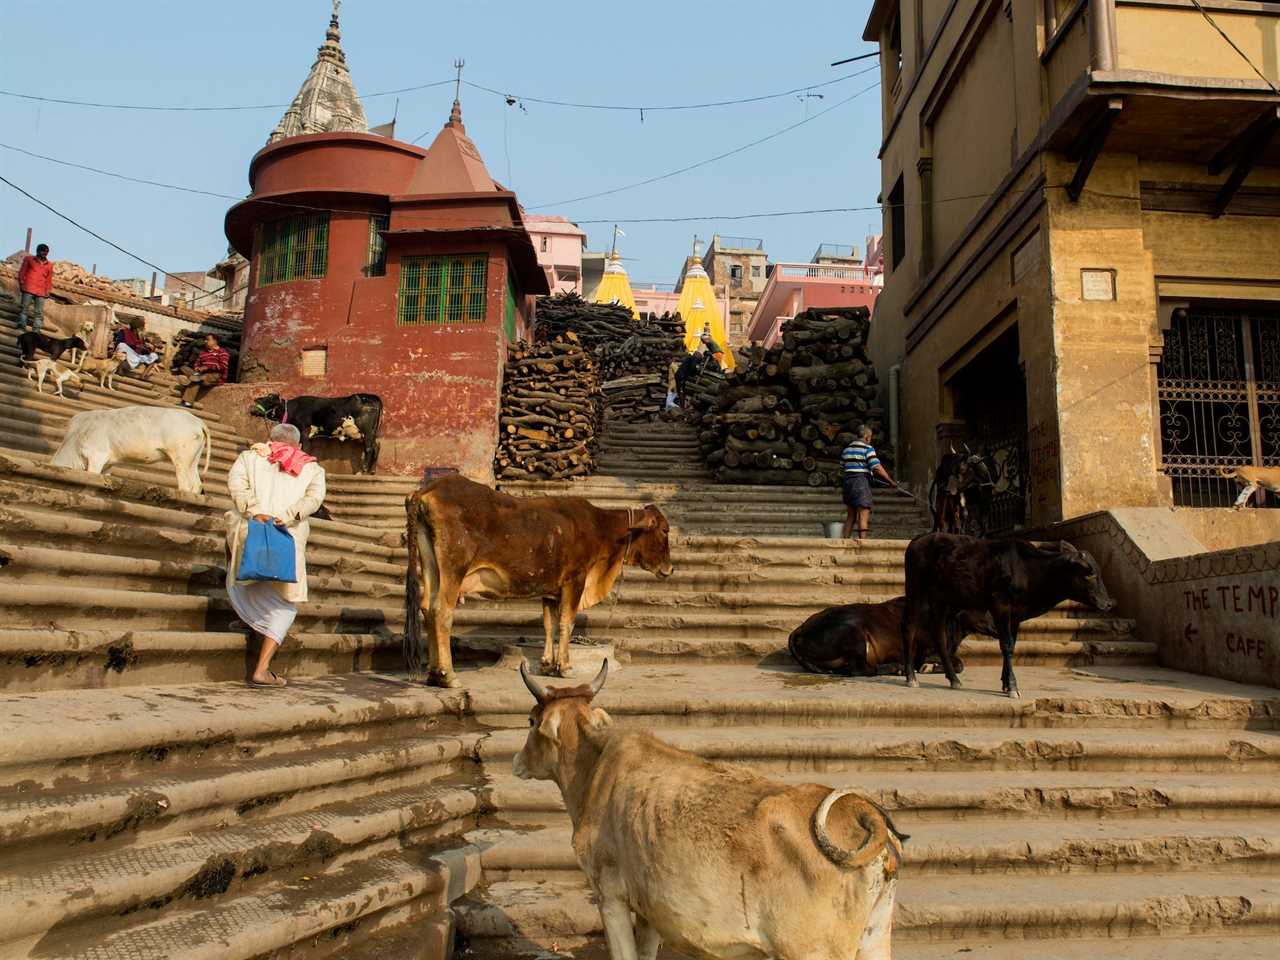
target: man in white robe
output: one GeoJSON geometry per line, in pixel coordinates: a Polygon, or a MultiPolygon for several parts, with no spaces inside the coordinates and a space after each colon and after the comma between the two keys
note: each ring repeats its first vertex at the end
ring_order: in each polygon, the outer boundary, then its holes
{"type": "Polygon", "coordinates": [[[300,432],[292,424],[278,424],[270,431],[270,442],[255,444],[239,455],[229,471],[227,484],[235,508],[226,514],[229,558],[226,587],[230,603],[242,621],[262,637],[258,660],[248,682],[255,685],[284,686],[286,681],[270,670],[270,662],[285,637],[297,613],[297,604],[307,601],[306,547],[310,528],[308,518],[322,505],[326,492],[325,472],[315,460],[300,449],[300,432]],[[276,523],[286,529],[294,540],[296,555],[296,583],[236,580],[250,519],[276,523]]]}

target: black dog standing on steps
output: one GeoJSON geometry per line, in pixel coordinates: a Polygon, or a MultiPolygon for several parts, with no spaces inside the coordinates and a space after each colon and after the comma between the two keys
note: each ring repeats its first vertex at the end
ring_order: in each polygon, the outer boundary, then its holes
{"type": "Polygon", "coordinates": [[[917,643],[937,649],[951,687],[960,686],[943,633],[949,619],[958,611],[985,611],[992,619],[1003,657],[1002,690],[1010,697],[1020,696],[1011,663],[1020,623],[1043,614],[1065,600],[1074,600],[1104,613],[1117,606],[1105,589],[1096,560],[1064,540],[1057,547],[1041,548],[1027,541],[987,539],[933,532],[913,539],[906,551],[906,611],[903,630],[903,653],[907,686],[917,686],[914,665],[917,643]]]}
{"type": "Polygon", "coordinates": [[[43,351],[53,360],[59,359],[64,352],[73,349],[81,351],[87,351],[86,343],[79,337],[53,338],[38,332],[28,331],[17,336],[17,343],[20,354],[19,366],[34,359],[37,351],[43,351]]]}

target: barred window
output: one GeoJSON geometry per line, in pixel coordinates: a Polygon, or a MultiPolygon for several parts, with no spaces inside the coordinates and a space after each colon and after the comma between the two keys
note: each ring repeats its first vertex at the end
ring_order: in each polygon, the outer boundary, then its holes
{"type": "Polygon", "coordinates": [[[380,232],[389,229],[390,215],[372,215],[369,222],[369,234],[366,275],[371,277],[378,276],[384,276],[386,272],[386,243],[380,232]]]}
{"type": "Polygon", "coordinates": [[[261,286],[300,279],[317,279],[326,276],[329,218],[327,212],[283,218],[262,224],[259,233],[257,286],[261,286]]]}
{"type": "Polygon", "coordinates": [[[402,260],[397,319],[397,325],[472,323],[485,321],[487,261],[487,255],[409,257],[402,260]]]}

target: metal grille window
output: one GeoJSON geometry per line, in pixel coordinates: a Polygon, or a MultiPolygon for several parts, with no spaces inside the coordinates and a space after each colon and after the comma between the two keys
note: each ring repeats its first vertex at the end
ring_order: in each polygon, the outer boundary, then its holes
{"type": "Polygon", "coordinates": [[[262,224],[259,231],[257,283],[259,287],[292,280],[324,278],[326,272],[329,223],[329,214],[323,213],[283,218],[262,224]]]}
{"type": "Polygon", "coordinates": [[[485,320],[486,300],[487,257],[482,255],[405,258],[402,262],[397,319],[398,325],[481,323],[485,320]]]}
{"type": "MultiPolygon", "coordinates": [[[[1233,503],[1240,489],[1232,479],[1221,477],[1221,469],[1237,466],[1280,466],[1280,312],[1264,311],[1251,312],[1196,308],[1176,311],[1165,337],[1164,351],[1157,372],[1161,443],[1161,470],[1172,479],[1174,504],[1194,506],[1226,506],[1233,503]]],[[[1274,497],[1267,497],[1268,505],[1279,506],[1274,497]]]]}
{"type": "Polygon", "coordinates": [[[375,215],[370,217],[369,224],[369,233],[366,275],[372,277],[386,275],[386,243],[380,232],[389,229],[390,215],[375,215]]]}

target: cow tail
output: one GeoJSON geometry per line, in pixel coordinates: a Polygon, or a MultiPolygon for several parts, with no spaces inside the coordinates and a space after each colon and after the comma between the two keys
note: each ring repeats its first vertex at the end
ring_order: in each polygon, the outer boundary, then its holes
{"type": "Polygon", "coordinates": [[[200,421],[205,443],[205,462],[203,472],[205,477],[207,477],[211,460],[212,444],[211,434],[205,421],[202,418],[200,421]]]}
{"type": "Polygon", "coordinates": [[[421,611],[425,605],[429,607],[435,602],[438,589],[437,566],[427,504],[416,494],[406,498],[406,541],[408,560],[405,589],[405,621],[403,649],[407,669],[413,678],[425,678],[429,665],[427,642],[431,639],[423,636],[421,611]]]}
{"type": "MultiPolygon", "coordinates": [[[[824,856],[837,867],[853,870],[863,868],[874,862],[881,854],[885,846],[890,843],[891,834],[888,819],[876,804],[850,790],[832,790],[818,807],[812,818],[812,829],[816,845],[824,856]],[[848,850],[838,845],[829,834],[826,824],[828,815],[835,802],[849,796],[857,808],[856,820],[868,834],[867,839],[855,850],[848,850]]],[[[898,837],[895,829],[891,835],[898,837]]]]}
{"type": "Polygon", "coordinates": [[[936,497],[937,481],[936,476],[930,481],[928,496],[928,507],[931,515],[932,523],[932,531],[938,531],[939,527],[938,520],[939,520],[936,508],[936,497]]]}

